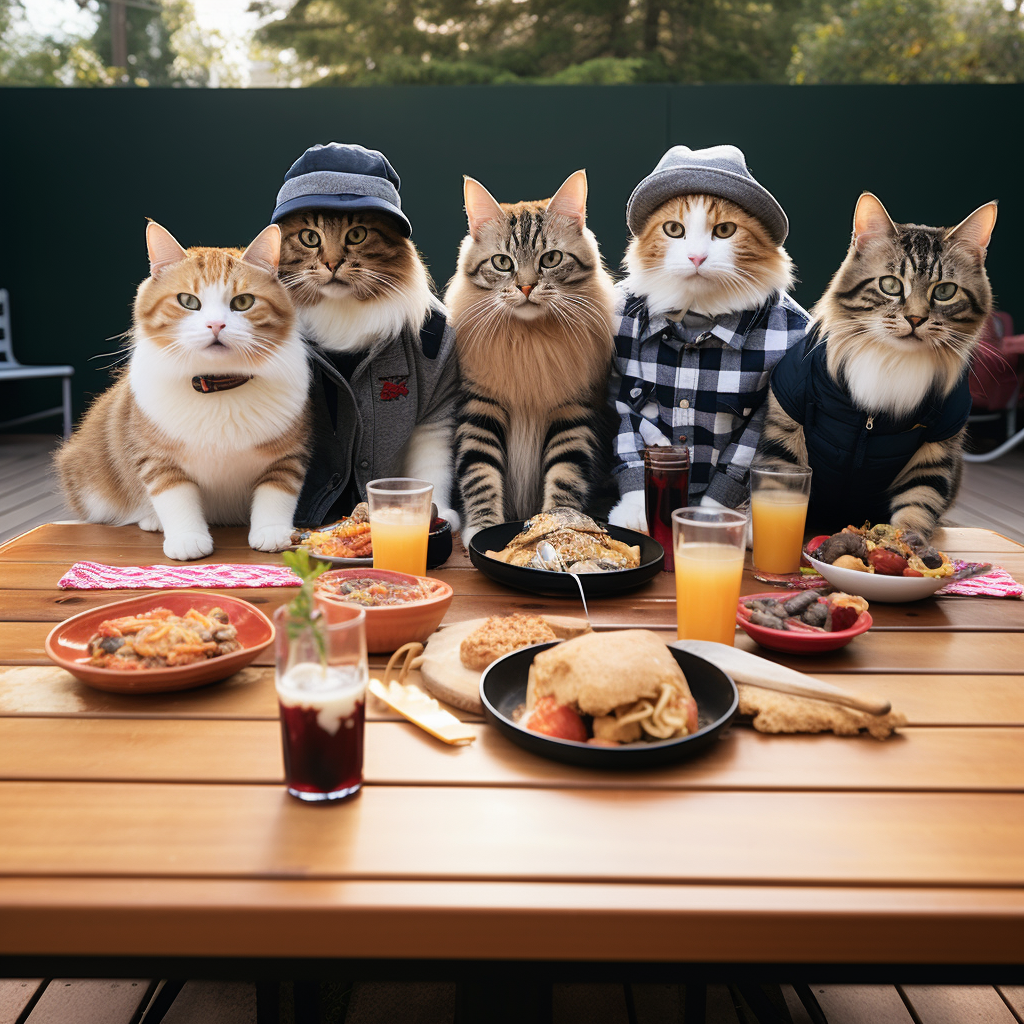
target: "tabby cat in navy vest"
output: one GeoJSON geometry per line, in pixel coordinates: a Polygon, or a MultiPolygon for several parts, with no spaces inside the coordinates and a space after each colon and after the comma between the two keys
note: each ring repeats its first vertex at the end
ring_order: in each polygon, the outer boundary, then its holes
{"type": "Polygon", "coordinates": [[[930,535],[955,499],[962,473],[962,448],[971,401],[968,386],[968,363],[993,300],[983,261],[996,219],[996,203],[983,205],[952,229],[894,223],[877,197],[865,192],[856,205],[852,242],[846,258],[813,312],[814,327],[805,344],[792,348],[773,372],[766,425],[759,444],[758,463],[811,465],[813,472],[809,522],[831,531],[868,520],[930,535]]]}

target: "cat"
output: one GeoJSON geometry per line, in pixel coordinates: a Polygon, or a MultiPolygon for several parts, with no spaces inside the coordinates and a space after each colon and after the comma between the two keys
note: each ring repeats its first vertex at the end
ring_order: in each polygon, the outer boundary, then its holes
{"type": "Polygon", "coordinates": [[[660,205],[647,219],[641,232],[630,240],[624,260],[627,276],[623,286],[634,294],[645,296],[650,314],[683,313],[690,311],[711,318],[736,311],[756,309],[773,293],[787,293],[793,285],[795,273],[792,261],[785,249],[771,238],[761,222],[731,200],[713,195],[694,194],[677,196],[660,205]],[[670,235],[665,227],[675,223],[679,235],[670,235]]]}
{"type": "Polygon", "coordinates": [[[456,332],[456,346],[463,383],[455,433],[455,460],[463,513],[462,541],[467,545],[479,529],[562,505],[587,510],[599,481],[604,455],[602,422],[611,352],[612,279],[603,265],[597,242],[585,223],[587,180],[583,170],[572,173],[550,200],[500,205],[476,179],[465,178],[465,201],[469,231],[461,245],[457,271],[445,295],[456,332]]]}
{"type": "Polygon", "coordinates": [[[697,192],[675,196],[657,206],[636,225],[623,262],[629,275],[616,286],[615,375],[612,382],[615,407],[620,419],[614,467],[622,497],[609,516],[610,524],[639,531],[647,531],[642,453],[644,446],[686,445],[690,452],[688,504],[739,507],[747,498],[747,476],[765,416],[765,399],[770,371],[789,349],[804,339],[808,316],[787,293],[794,279],[793,262],[779,240],[786,231],[771,228],[731,199],[697,192]]]}
{"type": "Polygon", "coordinates": [[[810,464],[814,472],[810,504],[811,521],[837,528],[870,520],[930,536],[956,497],[962,473],[962,450],[971,403],[967,379],[970,358],[993,301],[983,259],[996,221],[996,203],[984,204],[952,229],[894,223],[879,199],[866,192],[856,204],[852,240],[846,257],[813,311],[814,329],[805,347],[789,355],[772,378],[768,415],[757,461],[766,465],[810,464]]]}
{"type": "Polygon", "coordinates": [[[208,524],[249,524],[248,542],[255,550],[278,551],[290,543],[292,516],[306,467],[309,369],[288,293],[276,278],[281,234],[275,225],[265,228],[246,249],[183,248],[166,229],[151,221],[145,231],[152,274],[138,288],[134,309],[130,360],[114,384],[92,404],[80,425],[56,455],[56,467],[69,504],[82,520],[122,525],[137,523],[144,531],[164,531],[163,551],[167,558],[184,561],[203,557],[215,550],[208,524]]]}
{"type": "Polygon", "coordinates": [[[314,459],[299,503],[298,521],[314,525],[350,511],[356,502],[365,500],[365,484],[374,477],[407,476],[430,481],[440,516],[460,525],[451,505],[453,412],[457,385],[457,366],[451,355],[454,339],[422,258],[393,217],[368,210],[337,212],[309,208],[280,219],[283,236],[280,275],[296,305],[301,333],[315,348],[314,421],[314,459]]]}

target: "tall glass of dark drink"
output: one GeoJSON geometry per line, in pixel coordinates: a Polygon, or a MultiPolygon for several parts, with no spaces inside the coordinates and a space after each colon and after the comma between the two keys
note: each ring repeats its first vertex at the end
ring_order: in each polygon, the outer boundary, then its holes
{"type": "Polygon", "coordinates": [[[665,552],[664,571],[674,571],[672,511],[688,506],[689,453],[686,446],[648,446],[644,450],[646,516],[649,535],[663,546],[665,552]]]}
{"type": "Polygon", "coordinates": [[[358,607],[338,605],[331,610],[330,619],[317,611],[312,622],[291,624],[287,605],[276,612],[276,685],[280,711],[286,784],[290,794],[300,800],[316,802],[338,800],[356,793],[362,785],[365,702],[368,674],[364,610],[358,607]]]}

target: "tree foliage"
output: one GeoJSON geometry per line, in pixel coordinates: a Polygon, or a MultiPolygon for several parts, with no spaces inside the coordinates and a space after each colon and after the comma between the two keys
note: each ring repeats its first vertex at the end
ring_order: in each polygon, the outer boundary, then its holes
{"type": "Polygon", "coordinates": [[[113,67],[113,50],[109,3],[105,0],[78,0],[95,17],[94,31],[78,36],[40,36],[32,32],[24,17],[20,0],[0,0],[0,85],[99,86],[197,86],[238,84],[237,71],[222,60],[223,41],[214,34],[203,32],[197,24],[191,0],[130,0],[125,9],[127,61],[125,67],[113,67]]]}
{"type": "Polygon", "coordinates": [[[296,84],[462,84],[530,81],[566,84],[623,84],[647,82],[759,81],[766,82],[859,81],[1023,81],[1021,0],[1010,10],[999,0],[288,0],[256,0],[249,8],[266,16],[258,39],[296,84]]]}
{"type": "Polygon", "coordinates": [[[972,0],[966,3],[939,0],[850,0],[842,4],[826,8],[820,22],[802,27],[798,34],[789,77],[796,83],[877,83],[900,84],[950,82],[1011,82],[1024,80],[1024,25],[1018,8],[1004,7],[1000,0],[972,0]]]}

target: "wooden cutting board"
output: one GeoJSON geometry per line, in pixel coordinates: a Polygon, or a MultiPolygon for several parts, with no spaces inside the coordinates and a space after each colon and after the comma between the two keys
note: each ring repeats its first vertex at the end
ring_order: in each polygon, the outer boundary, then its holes
{"type": "MultiPolygon", "coordinates": [[[[412,663],[420,672],[424,687],[434,696],[462,710],[483,714],[483,709],[479,695],[479,684],[482,673],[465,667],[460,660],[460,649],[462,641],[486,622],[486,618],[478,618],[443,627],[430,637],[421,656],[412,663]]],[[[557,637],[567,639],[590,631],[590,624],[584,619],[553,615],[542,615],[543,619],[551,626],[557,637]]]]}

